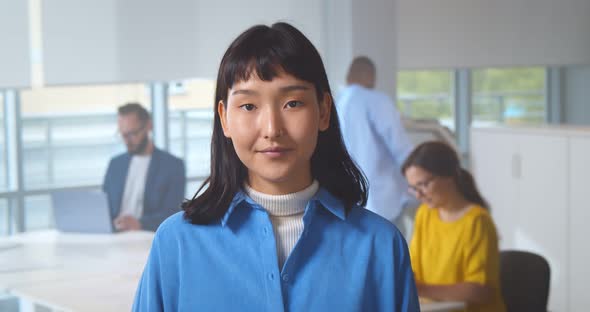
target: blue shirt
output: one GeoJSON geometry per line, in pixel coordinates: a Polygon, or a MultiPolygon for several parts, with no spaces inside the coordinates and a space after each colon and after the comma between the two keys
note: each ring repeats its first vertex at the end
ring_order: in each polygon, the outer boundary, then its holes
{"type": "Polygon", "coordinates": [[[369,184],[369,194],[366,208],[393,222],[400,214],[403,207],[410,203],[412,199],[407,192],[407,182],[400,172],[402,164],[413,149],[413,145],[409,139],[402,124],[398,111],[388,95],[354,84],[345,88],[338,96],[336,103],[341,130],[345,144],[350,155],[367,177],[369,184]]]}
{"type": "Polygon", "coordinates": [[[419,311],[419,305],[406,242],[396,228],[388,221],[362,208],[356,207],[346,214],[343,204],[323,188],[308,203],[303,217],[304,231],[282,268],[279,269],[272,226],[268,213],[241,191],[235,196],[225,216],[220,222],[209,225],[194,225],[185,220],[181,212],[171,216],[158,228],[136,295],[132,311],[419,311]]]}

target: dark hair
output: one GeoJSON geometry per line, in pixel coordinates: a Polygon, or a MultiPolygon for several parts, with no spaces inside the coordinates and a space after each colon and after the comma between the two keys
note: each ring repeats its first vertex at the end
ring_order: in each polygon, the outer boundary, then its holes
{"type": "Polygon", "coordinates": [[[409,167],[416,166],[425,170],[436,176],[447,177],[453,177],[460,193],[469,201],[477,204],[489,210],[489,205],[480,194],[478,190],[473,176],[466,170],[462,168],[457,153],[446,143],[435,141],[429,141],[421,144],[415,148],[405,161],[402,167],[402,175],[406,172],[409,167]]]}
{"type": "Polygon", "coordinates": [[[354,58],[349,68],[347,76],[347,80],[350,81],[358,78],[359,75],[365,75],[376,76],[376,68],[372,60],[366,56],[359,56],[354,58]]]}
{"type": "Polygon", "coordinates": [[[142,106],[138,103],[126,103],[118,108],[118,114],[121,115],[125,115],[129,114],[134,113],[143,124],[151,119],[150,113],[142,106]]]}
{"type": "MultiPolygon", "coordinates": [[[[214,121],[211,148],[211,168],[210,175],[200,187],[191,200],[185,201],[182,205],[185,212],[184,216],[194,224],[209,224],[222,218],[235,195],[242,188],[247,175],[247,170],[238,157],[230,140],[224,136],[216,105],[221,101],[227,106],[228,90],[237,82],[248,80],[255,73],[262,81],[270,81],[283,72],[314,85],[317,97],[321,102],[326,94],[332,99],[330,87],[321,57],[311,42],[297,29],[286,23],[276,23],[271,26],[259,25],[251,27],[236,38],[231,44],[223,56],[218,72],[214,108],[214,121]]],[[[311,159],[312,176],[332,194],[343,201],[347,211],[357,204],[365,206],[367,198],[367,183],[364,176],[351,159],[346,149],[341,136],[336,109],[332,104],[329,128],[319,133],[316,147],[311,159]]]]}

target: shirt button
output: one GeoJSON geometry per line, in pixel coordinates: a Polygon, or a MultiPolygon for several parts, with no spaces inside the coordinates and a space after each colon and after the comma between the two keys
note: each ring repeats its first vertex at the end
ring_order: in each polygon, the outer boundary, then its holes
{"type": "Polygon", "coordinates": [[[268,235],[268,228],[264,227],[266,228],[263,228],[263,234],[264,236],[268,235]]]}
{"type": "Polygon", "coordinates": [[[268,276],[269,280],[274,280],[274,274],[272,273],[268,273],[268,276]]]}
{"type": "Polygon", "coordinates": [[[289,276],[288,274],[284,274],[282,275],[282,279],[284,282],[288,282],[289,280],[289,276]]]}

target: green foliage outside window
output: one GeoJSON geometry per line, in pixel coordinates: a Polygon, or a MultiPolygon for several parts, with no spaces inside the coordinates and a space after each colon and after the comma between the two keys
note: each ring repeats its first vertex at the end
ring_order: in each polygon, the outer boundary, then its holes
{"type": "Polygon", "coordinates": [[[403,114],[411,118],[446,119],[453,119],[452,75],[451,71],[399,71],[397,77],[398,107],[403,114]]]}
{"type": "Polygon", "coordinates": [[[545,97],[544,93],[545,83],[545,68],[536,67],[532,68],[500,68],[472,70],[473,110],[473,121],[509,123],[543,123],[545,116],[545,97]]]}
{"type": "MultiPolygon", "coordinates": [[[[478,122],[505,123],[543,123],[545,114],[545,69],[541,67],[534,67],[530,68],[502,68],[476,69],[472,70],[472,107],[473,121],[478,122]]],[[[449,70],[445,71],[399,71],[397,78],[398,107],[404,116],[420,119],[436,119],[452,123],[454,102],[453,95],[453,72],[449,70]]]]}

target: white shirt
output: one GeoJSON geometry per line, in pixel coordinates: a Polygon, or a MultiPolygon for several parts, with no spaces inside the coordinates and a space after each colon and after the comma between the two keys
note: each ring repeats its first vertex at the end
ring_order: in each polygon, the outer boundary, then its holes
{"type": "Polygon", "coordinates": [[[312,184],[303,190],[295,193],[280,195],[271,195],[258,192],[247,185],[245,186],[246,192],[252,199],[263,207],[268,212],[273,228],[274,233],[279,269],[281,269],[300,237],[304,229],[303,216],[306,207],[309,201],[317,192],[319,188],[319,184],[315,179],[312,184]]]}
{"type": "Polygon", "coordinates": [[[400,214],[403,207],[412,199],[407,192],[407,182],[400,172],[402,164],[414,147],[404,129],[398,112],[390,97],[383,93],[354,84],[345,88],[340,94],[336,102],[341,129],[345,144],[350,155],[367,177],[369,184],[369,194],[366,208],[391,221],[395,220],[400,214]]]}
{"type": "Polygon", "coordinates": [[[151,159],[151,155],[134,155],[131,159],[126,180],[121,206],[120,216],[127,215],[132,216],[138,219],[143,215],[143,199],[149,165],[151,159]]]}

